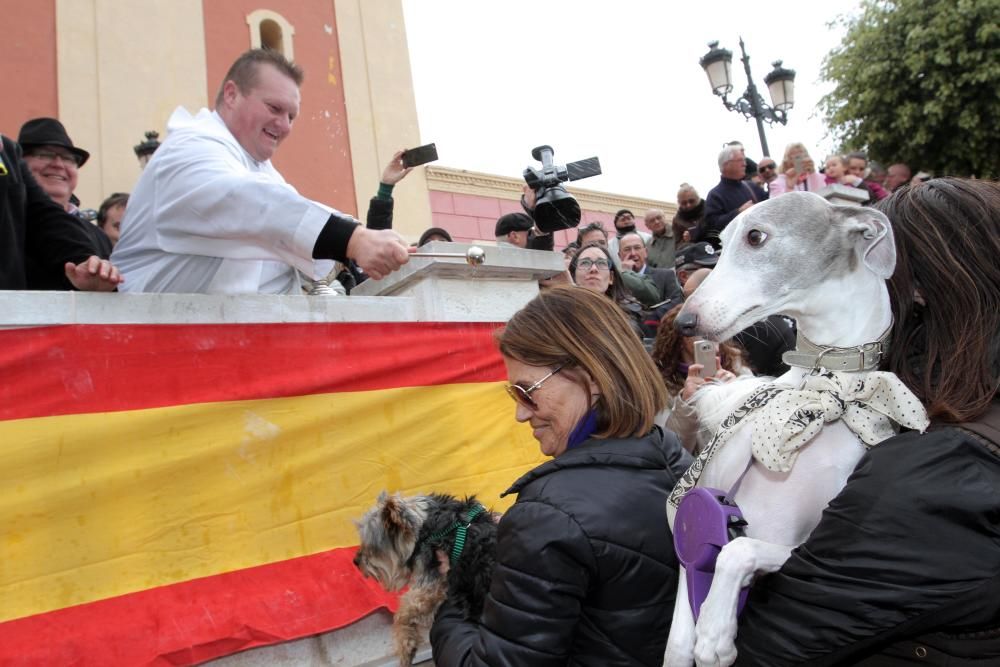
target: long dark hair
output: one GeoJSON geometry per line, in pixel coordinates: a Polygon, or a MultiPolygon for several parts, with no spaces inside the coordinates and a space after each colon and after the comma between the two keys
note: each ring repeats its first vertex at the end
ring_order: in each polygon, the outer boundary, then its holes
{"type": "Polygon", "coordinates": [[[941,177],[915,187],[905,186],[877,206],[892,221],[897,247],[897,265],[888,286],[895,320],[887,368],[897,374],[921,399],[933,420],[954,423],[973,420],[984,413],[996,396],[1000,377],[1000,182],[941,177]]]}

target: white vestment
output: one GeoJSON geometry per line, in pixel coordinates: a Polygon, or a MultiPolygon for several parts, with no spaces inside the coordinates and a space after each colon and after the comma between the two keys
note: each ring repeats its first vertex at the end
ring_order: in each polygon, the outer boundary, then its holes
{"type": "Polygon", "coordinates": [[[185,109],[179,106],[168,121],[168,136],[150,160],[129,199],[118,243],[111,259],[126,279],[118,290],[129,292],[234,293],[298,293],[297,268],[309,278],[324,275],[332,268],[332,262],[312,260],[313,246],[334,209],[302,197],[267,161],[257,162],[244,150],[216,112],[203,109],[194,117],[185,109]]]}

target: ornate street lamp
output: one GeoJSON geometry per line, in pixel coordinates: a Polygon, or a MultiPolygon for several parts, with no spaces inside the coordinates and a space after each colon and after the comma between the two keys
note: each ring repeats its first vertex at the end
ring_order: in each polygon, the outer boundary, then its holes
{"type": "Polygon", "coordinates": [[[699,60],[700,64],[707,74],[713,93],[721,97],[725,108],[741,113],[746,117],[755,119],[757,125],[763,156],[770,156],[762,122],[786,124],[787,120],[786,112],[794,106],[794,70],[783,68],[780,60],[773,62],[774,69],[764,78],[770,94],[772,106],[767,105],[758,92],[751,74],[748,56],[741,36],[739,43],[748,85],[743,95],[734,102],[730,102],[727,97],[733,88],[731,72],[732,52],[718,47],[718,41],[709,42],[710,51],[699,60]]]}
{"type": "Polygon", "coordinates": [[[146,140],[133,147],[135,153],[142,169],[144,168],[160,145],[158,138],[159,134],[155,131],[148,131],[144,133],[146,140]]]}

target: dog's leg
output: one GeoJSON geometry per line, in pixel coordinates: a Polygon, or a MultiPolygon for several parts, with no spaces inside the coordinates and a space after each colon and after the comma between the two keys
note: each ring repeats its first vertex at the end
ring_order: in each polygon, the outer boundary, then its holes
{"type": "Polygon", "coordinates": [[[679,582],[672,621],[664,661],[664,667],[690,667],[694,660],[695,630],[695,623],[688,597],[685,568],[679,567],[679,582]]]}
{"type": "Polygon", "coordinates": [[[412,588],[400,598],[399,607],[394,617],[393,627],[394,647],[399,660],[400,667],[411,667],[413,659],[420,643],[421,626],[427,611],[421,608],[420,601],[419,588],[412,588]]]}
{"type": "Polygon", "coordinates": [[[790,555],[792,547],[765,542],[751,538],[739,537],[723,547],[718,558],[711,588],[701,608],[695,632],[696,638],[694,653],[698,667],[726,667],[736,661],[735,639],[737,631],[737,604],[741,588],[750,584],[755,575],[777,571],[790,555]]]}
{"type": "Polygon", "coordinates": [[[433,621],[434,615],[446,595],[446,583],[443,578],[424,586],[413,586],[401,597],[399,607],[394,617],[393,630],[395,650],[399,658],[400,667],[411,667],[413,659],[426,633],[433,621]]]}

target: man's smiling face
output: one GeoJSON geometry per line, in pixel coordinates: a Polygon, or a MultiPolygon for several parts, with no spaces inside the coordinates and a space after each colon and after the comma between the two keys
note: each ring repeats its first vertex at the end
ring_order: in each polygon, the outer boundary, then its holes
{"type": "Polygon", "coordinates": [[[220,112],[228,128],[246,151],[258,162],[269,160],[277,147],[290,133],[293,122],[299,113],[300,93],[294,81],[269,64],[261,64],[257,66],[255,83],[245,96],[231,80],[226,82],[223,95],[224,107],[220,112]]]}

